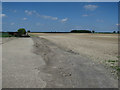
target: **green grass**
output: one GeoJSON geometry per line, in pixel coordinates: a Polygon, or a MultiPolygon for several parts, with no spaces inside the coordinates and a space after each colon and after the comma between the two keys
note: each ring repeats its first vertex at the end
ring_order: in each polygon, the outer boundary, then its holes
{"type": "Polygon", "coordinates": [[[120,59],[120,56],[117,56],[118,59],[120,59]]]}
{"type": "Polygon", "coordinates": [[[120,71],[120,66],[118,64],[119,60],[105,60],[106,65],[112,68],[113,69],[112,72],[114,74],[119,75],[120,71]]]}
{"type": "Polygon", "coordinates": [[[12,37],[14,36],[10,35],[6,32],[7,33],[0,33],[0,37],[12,37]]]}
{"type": "Polygon", "coordinates": [[[111,66],[112,68],[119,72],[120,72],[120,67],[118,66],[111,66]]]}
{"type": "Polygon", "coordinates": [[[108,62],[115,63],[113,62],[118,62],[118,60],[108,60],[108,62]]]}

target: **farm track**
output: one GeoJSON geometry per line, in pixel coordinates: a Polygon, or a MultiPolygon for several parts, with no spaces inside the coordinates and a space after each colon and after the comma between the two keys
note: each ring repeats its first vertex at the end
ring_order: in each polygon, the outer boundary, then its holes
{"type": "Polygon", "coordinates": [[[10,40],[12,41],[2,44],[2,88],[41,88],[45,87],[46,83],[39,77],[41,76],[38,76],[38,70],[35,69],[38,67],[44,65],[44,62],[40,55],[37,55],[32,52],[33,48],[33,44],[34,44],[31,38],[17,38],[19,39],[10,40]]]}
{"type": "Polygon", "coordinates": [[[0,43],[1,44],[3,44],[15,39],[17,38],[14,37],[11,37],[7,38],[1,38],[0,43]]]}

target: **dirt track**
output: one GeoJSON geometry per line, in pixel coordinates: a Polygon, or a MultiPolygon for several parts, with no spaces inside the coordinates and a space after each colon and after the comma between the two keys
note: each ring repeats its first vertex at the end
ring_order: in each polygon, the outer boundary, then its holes
{"type": "MultiPolygon", "coordinates": [[[[54,37],[53,35],[45,37],[45,34],[39,38],[35,37],[27,39],[22,38],[18,40],[16,39],[4,44],[3,47],[3,81],[2,83],[4,88],[14,87],[17,88],[21,87],[24,88],[26,87],[31,88],[51,87],[56,88],[78,88],[76,87],[83,88],[113,88],[118,87],[118,83],[116,79],[114,79],[110,72],[106,69],[100,64],[95,62],[89,58],[80,53],[69,47],[67,49],[61,44],[58,43],[65,39],[65,37],[63,36],[64,39],[61,39],[63,37],[57,36],[54,37]],[[60,38],[60,39],[57,43],[57,39],[55,38],[60,38]]],[[[63,42],[64,45],[66,45],[66,42],[63,42]]],[[[68,40],[67,36],[66,39],[68,40]]],[[[71,41],[75,42],[74,40],[71,41]]]]}
{"type": "Polygon", "coordinates": [[[2,38],[0,38],[0,89],[2,89],[2,44],[1,46],[2,42],[2,38]]]}
{"type": "Polygon", "coordinates": [[[47,39],[34,37],[33,39],[35,44],[35,49],[36,47],[35,53],[42,56],[46,63],[47,64],[43,67],[40,67],[37,69],[45,73],[42,75],[39,73],[43,80],[47,82],[47,86],[45,87],[51,87],[68,88],[88,88],[106,88],[117,87],[117,80],[113,79],[112,75],[100,64],[94,62],[87,58],[82,56],[78,53],[75,52],[71,50],[67,50],[53,43],[48,40],[47,39]],[[48,78],[46,78],[46,74],[48,74],[48,78]]]}
{"type": "Polygon", "coordinates": [[[2,47],[3,51],[2,52],[2,88],[38,88],[42,87],[41,88],[45,87],[46,83],[38,76],[38,70],[34,69],[40,66],[45,64],[42,58],[40,57],[42,56],[39,56],[33,53],[33,44],[34,44],[31,38],[17,38],[3,44],[2,47]]]}

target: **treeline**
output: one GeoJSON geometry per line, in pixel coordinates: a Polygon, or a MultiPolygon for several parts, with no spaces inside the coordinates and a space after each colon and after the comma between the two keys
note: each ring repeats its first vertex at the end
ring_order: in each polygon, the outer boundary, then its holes
{"type": "Polygon", "coordinates": [[[120,31],[107,32],[95,32],[93,29],[92,31],[88,30],[72,30],[69,32],[74,33],[116,33],[117,34],[118,33],[119,35],[120,31]]]}
{"type": "Polygon", "coordinates": [[[71,33],[94,33],[95,31],[83,30],[72,30],[71,33]]]}

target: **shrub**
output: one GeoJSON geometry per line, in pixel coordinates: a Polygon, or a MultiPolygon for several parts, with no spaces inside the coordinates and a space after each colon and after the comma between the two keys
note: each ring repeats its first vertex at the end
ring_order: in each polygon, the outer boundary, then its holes
{"type": "Polygon", "coordinates": [[[116,31],[113,31],[113,33],[116,33],[116,31]]]}
{"type": "Polygon", "coordinates": [[[95,33],[94,29],[92,32],[93,33],[95,33]]]}
{"type": "Polygon", "coordinates": [[[120,32],[118,31],[117,31],[118,35],[120,32]]]}
{"type": "Polygon", "coordinates": [[[29,33],[30,33],[30,30],[26,31],[29,33]]]}

